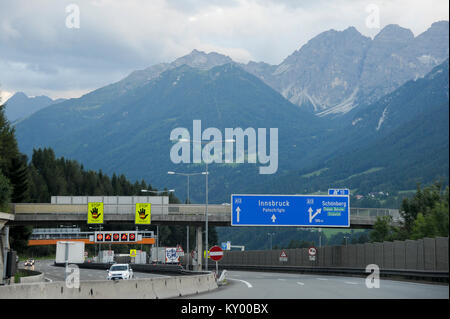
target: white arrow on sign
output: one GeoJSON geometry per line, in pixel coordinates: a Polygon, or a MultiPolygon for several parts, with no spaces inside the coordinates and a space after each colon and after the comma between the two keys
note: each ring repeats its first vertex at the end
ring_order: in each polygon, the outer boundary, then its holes
{"type": "Polygon", "coordinates": [[[276,218],[277,217],[273,214],[271,218],[273,223],[275,222],[276,218]]]}
{"type": "Polygon", "coordinates": [[[237,222],[239,223],[240,218],[239,215],[241,214],[239,214],[241,210],[238,206],[236,209],[237,215],[237,222]]]}
{"type": "Polygon", "coordinates": [[[313,209],[311,207],[308,209],[309,215],[309,222],[311,223],[315,216],[317,216],[320,212],[321,214],[321,208],[317,209],[315,213],[313,214],[312,215],[313,209]]]}

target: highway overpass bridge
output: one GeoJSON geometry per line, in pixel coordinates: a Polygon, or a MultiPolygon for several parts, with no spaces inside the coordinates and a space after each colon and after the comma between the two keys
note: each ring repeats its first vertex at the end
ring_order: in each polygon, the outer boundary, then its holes
{"type": "MultiPolygon", "coordinates": [[[[135,203],[151,203],[151,225],[187,225],[196,227],[196,249],[200,256],[203,249],[202,245],[203,237],[202,233],[205,225],[206,213],[206,204],[168,204],[168,196],[130,196],[126,197],[116,196],[54,196],[51,203],[22,203],[11,204],[10,214],[5,214],[0,225],[2,251],[9,248],[7,226],[1,231],[2,226],[31,225],[37,227],[43,226],[67,224],[87,224],[88,202],[103,202],[104,210],[104,224],[129,224],[134,226],[135,220],[135,203]]],[[[368,208],[350,208],[350,228],[372,228],[378,217],[391,216],[393,225],[398,225],[401,221],[401,216],[398,210],[392,209],[368,208]]],[[[231,206],[227,204],[210,204],[208,208],[208,223],[212,226],[231,226],[231,206]]],[[[0,264],[0,272],[4,255],[0,264]]],[[[198,266],[200,270],[202,266],[199,262],[198,266]]]]}
{"type": "MultiPolygon", "coordinates": [[[[56,204],[40,203],[38,204],[12,204],[11,208],[11,212],[14,216],[14,220],[7,221],[9,226],[18,225],[31,225],[35,226],[57,224],[82,224],[87,223],[88,204],[56,204]]],[[[151,225],[186,225],[202,227],[205,223],[205,219],[206,205],[194,204],[152,204],[151,219],[151,225]]],[[[350,224],[350,228],[372,228],[377,218],[383,216],[392,216],[392,224],[397,225],[401,222],[401,217],[398,210],[394,209],[366,208],[351,208],[350,224]]],[[[125,223],[134,224],[135,218],[135,204],[104,204],[104,224],[123,224],[125,223]]],[[[231,205],[208,205],[208,223],[212,226],[231,226],[231,205]]]]}

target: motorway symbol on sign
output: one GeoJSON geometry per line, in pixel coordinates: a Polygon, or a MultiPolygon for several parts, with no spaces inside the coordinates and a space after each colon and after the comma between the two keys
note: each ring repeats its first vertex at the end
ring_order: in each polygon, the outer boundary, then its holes
{"type": "Polygon", "coordinates": [[[346,196],[350,195],[349,189],[328,189],[328,195],[337,195],[346,196]]]}
{"type": "Polygon", "coordinates": [[[218,246],[214,246],[210,248],[209,254],[210,258],[214,261],[219,261],[223,256],[223,250],[218,246]]]}
{"type": "Polygon", "coordinates": [[[231,195],[231,226],[290,226],[333,227],[350,227],[350,201],[349,196],[335,195],[231,195]]]}

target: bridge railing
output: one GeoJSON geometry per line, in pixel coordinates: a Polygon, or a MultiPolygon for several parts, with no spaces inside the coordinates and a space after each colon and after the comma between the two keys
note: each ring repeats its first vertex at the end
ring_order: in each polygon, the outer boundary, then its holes
{"type": "MultiPolygon", "coordinates": [[[[39,203],[33,204],[21,203],[19,204],[11,204],[11,209],[13,213],[20,214],[87,214],[88,208],[88,204],[59,204],[39,203]]],[[[399,225],[403,220],[398,209],[374,208],[357,208],[353,207],[350,211],[352,221],[364,224],[372,224],[376,221],[378,217],[387,216],[391,216],[393,224],[399,225]]],[[[198,216],[205,216],[206,205],[202,204],[152,204],[151,209],[152,215],[159,215],[198,216]]],[[[112,204],[104,203],[104,214],[113,215],[133,215],[135,212],[135,204],[112,204]]],[[[208,215],[220,218],[229,218],[231,211],[231,205],[224,205],[212,204],[208,206],[208,215]]]]}
{"type": "MultiPolygon", "coordinates": [[[[15,213],[30,213],[34,214],[39,213],[86,213],[88,208],[88,204],[60,204],[38,203],[22,203],[18,204],[11,204],[12,212],[15,213]]],[[[206,205],[202,204],[151,204],[152,213],[157,214],[204,214],[206,210],[206,205]]],[[[376,208],[357,208],[351,207],[350,212],[351,216],[366,217],[374,218],[384,216],[391,216],[394,218],[402,218],[398,209],[376,208]]],[[[104,203],[104,213],[125,214],[133,214],[135,211],[135,204],[110,204],[104,203]]],[[[227,205],[210,204],[208,207],[208,214],[218,214],[231,213],[231,207],[227,205]]]]}

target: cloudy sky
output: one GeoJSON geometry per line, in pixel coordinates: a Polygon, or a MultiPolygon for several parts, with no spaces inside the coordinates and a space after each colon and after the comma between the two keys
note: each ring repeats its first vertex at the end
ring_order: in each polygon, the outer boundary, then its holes
{"type": "Polygon", "coordinates": [[[237,62],[262,61],[272,64],[277,64],[317,34],[330,29],[343,30],[349,26],[354,26],[364,35],[374,37],[385,25],[393,23],[411,29],[416,36],[426,30],[435,21],[448,20],[449,0],[384,0],[326,0],[311,1],[289,0],[72,0],[0,0],[0,89],[4,102],[13,92],[22,91],[29,95],[47,95],[53,98],[66,97],[78,97],[87,92],[123,78],[132,71],[163,62],[169,62],[196,49],[208,52],[215,51],[229,56],[237,62]]]}

